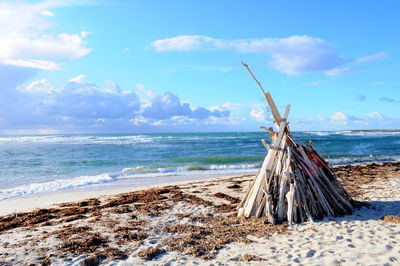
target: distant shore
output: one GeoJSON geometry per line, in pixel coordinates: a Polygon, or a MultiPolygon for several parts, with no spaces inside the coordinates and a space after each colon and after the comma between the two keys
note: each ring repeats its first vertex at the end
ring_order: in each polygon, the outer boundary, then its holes
{"type": "Polygon", "coordinates": [[[356,130],[348,130],[351,132],[400,132],[400,129],[358,129],[356,130]]]}

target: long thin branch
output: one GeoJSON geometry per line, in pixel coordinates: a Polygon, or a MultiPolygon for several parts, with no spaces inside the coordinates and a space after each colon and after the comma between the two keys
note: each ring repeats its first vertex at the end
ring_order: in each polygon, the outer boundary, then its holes
{"type": "Polygon", "coordinates": [[[266,100],[269,106],[271,112],[275,120],[278,124],[281,122],[281,117],[279,112],[269,92],[265,93],[264,89],[261,84],[255,77],[248,65],[243,62],[241,62],[243,66],[247,69],[253,78],[257,83],[261,89],[266,100]]]}
{"type": "Polygon", "coordinates": [[[247,64],[242,61],[241,60],[242,65],[247,69],[255,81],[256,81],[263,93],[263,95],[265,95],[265,91],[261,84],[256,78],[247,64]]]}

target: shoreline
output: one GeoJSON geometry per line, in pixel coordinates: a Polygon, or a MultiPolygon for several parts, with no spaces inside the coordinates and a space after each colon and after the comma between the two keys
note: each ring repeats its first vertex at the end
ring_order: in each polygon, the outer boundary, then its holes
{"type": "Polygon", "coordinates": [[[236,208],[252,179],[252,175],[194,180],[177,184],[132,191],[66,203],[50,208],[0,217],[0,264],[110,264],[150,265],[169,264],[230,264],[234,265],[267,263],[272,264],[300,264],[309,265],[324,264],[365,265],[386,263],[390,265],[400,261],[400,196],[397,192],[400,182],[400,162],[375,164],[336,166],[334,171],[348,193],[358,202],[353,214],[341,217],[327,217],[314,223],[307,222],[289,227],[285,224],[275,225],[269,224],[262,218],[236,218],[236,208]]]}
{"type": "Polygon", "coordinates": [[[6,199],[0,201],[0,216],[8,215],[13,213],[26,212],[41,208],[48,208],[55,207],[60,204],[78,201],[86,200],[90,198],[107,198],[121,194],[126,193],[163,187],[167,186],[184,185],[192,183],[214,182],[234,178],[239,178],[255,174],[243,174],[241,175],[237,175],[213,177],[193,178],[158,183],[158,182],[145,185],[134,185],[128,186],[116,185],[114,188],[112,184],[105,184],[81,187],[70,189],[61,190],[37,193],[29,194],[6,199]]]}
{"type": "MultiPolygon", "coordinates": [[[[245,176],[253,176],[258,172],[256,170],[243,173],[223,176],[219,176],[216,172],[211,178],[209,175],[197,176],[193,172],[193,175],[177,176],[167,176],[152,180],[150,178],[132,179],[123,179],[108,183],[96,184],[68,189],[64,189],[44,192],[34,193],[8,198],[0,201],[0,216],[21,212],[28,212],[40,208],[48,208],[56,206],[63,203],[85,200],[91,198],[105,198],[124,193],[172,185],[184,185],[193,182],[210,182],[232,178],[239,178],[245,176]]],[[[356,166],[382,165],[399,162],[400,161],[387,161],[383,162],[379,162],[357,163],[336,165],[332,166],[334,170],[341,167],[356,166]]]]}

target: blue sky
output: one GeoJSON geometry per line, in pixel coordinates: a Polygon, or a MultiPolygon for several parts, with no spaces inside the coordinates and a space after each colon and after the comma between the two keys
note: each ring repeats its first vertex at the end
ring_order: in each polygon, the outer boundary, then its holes
{"type": "Polygon", "coordinates": [[[400,44],[398,12],[400,5],[397,1],[276,1],[89,1],[0,1],[0,133],[97,133],[223,131],[256,131],[260,125],[271,125],[271,115],[256,84],[240,63],[241,59],[247,63],[267,90],[271,92],[280,110],[287,102],[292,105],[289,121],[293,130],[388,129],[400,128],[400,75],[400,44]]]}

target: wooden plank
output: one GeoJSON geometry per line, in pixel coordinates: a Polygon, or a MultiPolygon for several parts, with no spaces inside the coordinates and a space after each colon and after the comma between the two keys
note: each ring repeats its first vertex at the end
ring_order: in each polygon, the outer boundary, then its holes
{"type": "Polygon", "coordinates": [[[269,106],[271,112],[276,122],[279,124],[281,121],[282,120],[278,110],[274,102],[270,93],[268,92],[267,91],[264,95],[266,99],[269,106]]]}
{"type": "MultiPolygon", "coordinates": [[[[245,204],[244,205],[244,216],[247,218],[252,216],[253,210],[256,204],[256,201],[262,191],[260,191],[262,187],[262,182],[264,178],[268,179],[272,173],[272,169],[274,165],[278,150],[270,149],[264,161],[259,175],[257,176],[251,191],[245,204]]],[[[287,123],[286,120],[289,113],[290,105],[287,105],[284,114],[285,114],[284,118],[279,125],[279,132],[277,137],[274,142],[274,146],[280,147],[286,128],[287,123]]]]}
{"type": "Polygon", "coordinates": [[[289,192],[286,193],[286,197],[288,205],[287,212],[287,216],[289,225],[292,225],[293,221],[293,216],[294,198],[294,184],[292,183],[291,182],[289,192]]]}
{"type": "Polygon", "coordinates": [[[278,219],[282,221],[285,217],[284,206],[285,208],[285,201],[284,203],[286,192],[288,179],[290,182],[290,172],[291,168],[290,166],[291,158],[291,154],[289,149],[287,146],[287,156],[286,160],[285,167],[283,170],[283,174],[281,178],[281,182],[279,192],[279,198],[277,206],[278,219]]]}
{"type": "Polygon", "coordinates": [[[289,103],[287,106],[286,104],[285,111],[283,117],[283,119],[287,119],[287,117],[288,117],[291,105],[289,103]]]}

